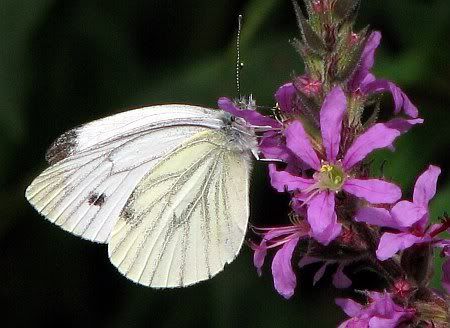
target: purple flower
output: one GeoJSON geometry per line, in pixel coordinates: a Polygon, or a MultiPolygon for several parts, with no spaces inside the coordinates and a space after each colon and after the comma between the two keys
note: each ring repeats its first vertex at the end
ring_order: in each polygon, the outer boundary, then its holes
{"type": "Polygon", "coordinates": [[[365,306],[350,299],[336,299],[336,304],[341,307],[346,314],[351,317],[351,318],[339,325],[339,328],[395,328],[413,318],[415,314],[415,310],[411,308],[405,308],[395,303],[390,293],[369,292],[368,295],[369,299],[369,303],[365,306]]]}
{"type": "Polygon", "coordinates": [[[381,260],[385,260],[390,258],[400,251],[408,248],[416,244],[432,242],[436,246],[441,246],[446,245],[446,241],[436,237],[450,226],[450,222],[428,226],[429,216],[428,203],[435,196],[437,180],[441,172],[440,168],[432,165],[430,165],[428,169],[417,179],[414,190],[413,198],[412,202],[404,200],[399,202],[389,211],[382,208],[367,207],[359,210],[355,218],[356,221],[363,222],[373,225],[395,229],[395,232],[385,232],[382,236],[377,251],[377,257],[381,260]]]}
{"type": "Polygon", "coordinates": [[[254,264],[257,269],[258,274],[262,275],[262,269],[268,249],[278,248],[272,262],[272,273],[274,281],[274,285],[279,294],[288,299],[293,296],[296,285],[296,275],[292,268],[291,261],[294,249],[300,239],[309,237],[310,232],[310,228],[307,222],[300,221],[291,226],[271,228],[254,228],[262,234],[262,239],[259,245],[253,244],[252,247],[254,251],[254,264]]]}
{"type": "Polygon", "coordinates": [[[366,157],[373,150],[390,146],[400,134],[399,130],[382,123],[374,125],[356,139],[342,158],[338,159],[340,147],[342,123],[347,105],[346,97],[341,87],[335,87],[326,98],[320,113],[320,122],[322,137],[325,153],[321,160],[312,145],[309,137],[300,121],[295,121],[286,128],[285,133],[287,147],[302,161],[315,171],[312,178],[299,177],[287,171],[271,171],[271,184],[279,191],[301,191],[297,195],[307,206],[307,218],[312,230],[312,236],[326,246],[341,233],[341,226],[337,221],[337,216],[335,210],[335,193],[342,191],[347,192],[374,204],[389,203],[395,203],[401,196],[401,190],[396,185],[377,179],[358,179],[352,173],[352,168],[366,157]]]}
{"type": "Polygon", "coordinates": [[[359,64],[357,69],[348,83],[348,88],[351,92],[356,94],[360,93],[364,96],[368,96],[375,93],[379,93],[388,92],[392,94],[394,100],[395,110],[395,114],[398,114],[402,108],[406,115],[412,118],[418,118],[418,110],[402,90],[392,82],[385,80],[377,79],[370,72],[373,67],[375,59],[375,53],[381,41],[381,32],[374,31],[368,38],[359,64]]]}

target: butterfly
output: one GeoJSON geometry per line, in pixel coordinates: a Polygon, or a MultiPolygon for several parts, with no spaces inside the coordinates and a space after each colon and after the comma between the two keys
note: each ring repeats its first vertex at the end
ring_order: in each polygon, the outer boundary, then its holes
{"type": "Polygon", "coordinates": [[[186,105],[160,105],[131,110],[91,122],[64,133],[52,144],[45,156],[50,166],[39,175],[26,190],[26,197],[38,212],[65,230],[90,241],[107,244],[110,260],[122,274],[136,283],[156,288],[166,288],[187,286],[213,277],[238,255],[245,237],[249,215],[249,177],[251,170],[252,153],[257,155],[257,141],[254,128],[242,119],[224,111],[186,105]]]}

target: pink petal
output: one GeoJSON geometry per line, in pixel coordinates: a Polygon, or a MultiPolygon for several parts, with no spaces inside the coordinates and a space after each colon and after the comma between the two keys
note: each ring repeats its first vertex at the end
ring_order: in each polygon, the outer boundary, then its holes
{"type": "Polygon", "coordinates": [[[378,317],[375,316],[369,319],[369,324],[365,327],[384,328],[398,328],[399,326],[399,322],[403,315],[402,313],[395,313],[392,318],[388,318],[378,317]]]}
{"type": "Polygon", "coordinates": [[[364,222],[368,224],[382,227],[399,228],[397,223],[392,217],[389,211],[383,208],[365,207],[359,210],[356,215],[354,219],[358,222],[364,222]]]}
{"type": "Polygon", "coordinates": [[[333,276],[333,284],[336,288],[340,289],[344,289],[349,288],[352,284],[352,282],[348,277],[343,271],[344,265],[340,264],[337,269],[336,273],[333,276]]]}
{"type": "Polygon", "coordinates": [[[419,114],[417,107],[410,101],[409,97],[398,88],[399,92],[400,91],[403,98],[403,102],[402,106],[405,113],[407,115],[412,118],[417,118],[419,114]]]}
{"type": "Polygon", "coordinates": [[[392,313],[391,317],[373,316],[375,317],[370,318],[368,327],[379,328],[396,328],[401,327],[401,322],[408,321],[414,317],[414,310],[404,309],[403,308],[400,310],[398,310],[392,313]]]}
{"type": "Polygon", "coordinates": [[[318,258],[308,256],[304,255],[299,262],[299,268],[303,268],[305,266],[316,263],[324,261],[318,258]]]}
{"type": "Polygon", "coordinates": [[[416,223],[424,217],[428,212],[427,208],[422,207],[408,201],[400,201],[392,208],[391,213],[393,218],[397,223],[399,227],[404,228],[410,228],[416,223]]]}
{"type": "Polygon", "coordinates": [[[369,94],[383,92],[390,92],[393,96],[395,108],[394,113],[398,114],[402,108],[406,115],[412,118],[417,118],[419,113],[417,107],[413,104],[405,93],[396,85],[392,82],[385,80],[376,80],[367,84],[361,86],[361,92],[364,94],[369,94]]]}
{"type": "Polygon", "coordinates": [[[371,127],[364,133],[357,138],[352,145],[348,150],[344,157],[343,164],[346,170],[348,170],[365,158],[368,154],[377,149],[384,148],[390,146],[393,142],[400,134],[398,130],[390,128],[385,124],[379,123],[371,127]]]}
{"type": "Polygon", "coordinates": [[[391,294],[385,292],[383,293],[377,292],[369,292],[369,295],[371,302],[367,309],[367,311],[373,314],[373,315],[377,315],[385,317],[391,317],[395,310],[396,305],[393,300],[391,294]]]}
{"type": "Polygon", "coordinates": [[[367,316],[369,316],[369,327],[380,328],[394,328],[399,327],[399,324],[406,320],[411,319],[414,314],[414,310],[405,308],[395,303],[390,294],[386,293],[370,292],[369,296],[371,300],[371,304],[367,308],[365,311],[367,316]]]}
{"type": "Polygon", "coordinates": [[[327,245],[341,235],[342,230],[342,226],[341,224],[337,222],[337,216],[335,212],[333,217],[332,224],[331,224],[321,233],[317,233],[311,237],[313,237],[320,242],[325,245],[327,245]]]}
{"type": "Polygon", "coordinates": [[[430,200],[435,196],[436,190],[437,180],[441,172],[440,168],[436,166],[430,165],[428,169],[418,178],[415,185],[413,197],[414,203],[425,208],[428,208],[428,204],[430,200]]]}
{"type": "Polygon", "coordinates": [[[385,123],[388,128],[396,129],[397,130],[402,134],[406,133],[407,132],[413,127],[418,124],[423,124],[424,120],[419,118],[415,119],[405,119],[398,118],[390,120],[386,123],[385,123]]]}
{"type": "Polygon", "coordinates": [[[247,123],[257,126],[268,126],[276,128],[282,126],[279,122],[269,117],[263,115],[254,110],[243,110],[237,107],[230,98],[222,97],[218,101],[218,107],[223,110],[230,113],[234,116],[243,118],[247,123]]]}
{"type": "Polygon", "coordinates": [[[266,233],[261,241],[260,245],[253,245],[252,247],[254,251],[254,258],[253,256],[254,266],[256,267],[258,275],[261,276],[262,272],[262,268],[264,264],[265,258],[267,254],[267,242],[272,240],[273,239],[281,236],[286,234],[287,233],[283,230],[279,229],[273,229],[266,233]]]}
{"type": "Polygon", "coordinates": [[[287,163],[290,162],[293,155],[291,151],[286,147],[285,142],[283,138],[279,132],[270,131],[265,133],[264,133],[262,137],[258,147],[266,159],[278,159],[283,161],[287,163]]]}
{"type": "Polygon", "coordinates": [[[381,33],[375,30],[369,37],[366,42],[366,44],[362,54],[360,62],[357,69],[351,79],[349,85],[350,90],[354,91],[358,89],[360,85],[369,73],[370,69],[373,67],[375,59],[375,53],[380,43],[381,39],[381,33]]]}
{"type": "Polygon", "coordinates": [[[294,87],[293,83],[286,83],[278,89],[275,95],[275,97],[280,109],[283,113],[291,114],[296,111],[296,106],[294,106],[294,101],[296,93],[295,87],[294,87]]]}
{"type": "Polygon", "coordinates": [[[360,316],[364,309],[364,306],[350,299],[337,298],[335,301],[338,306],[342,308],[342,309],[347,315],[351,317],[355,317],[360,316]]]}
{"type": "Polygon", "coordinates": [[[314,169],[319,170],[320,168],[320,161],[318,157],[311,144],[309,137],[305,131],[301,122],[299,121],[295,121],[291,123],[285,131],[286,143],[288,148],[304,162],[314,169]]]}
{"type": "Polygon", "coordinates": [[[338,153],[341,139],[342,122],[347,106],[347,99],[341,87],[335,87],[326,97],[320,113],[320,121],[323,143],[326,151],[327,159],[330,161],[335,161],[338,153]]]}
{"type": "Polygon", "coordinates": [[[442,281],[442,285],[445,290],[450,294],[450,259],[447,259],[444,263],[442,267],[443,274],[442,281]]]}
{"type": "Polygon", "coordinates": [[[373,74],[369,72],[361,83],[361,85],[366,85],[370,83],[375,81],[376,79],[376,78],[373,74]]]}
{"type": "Polygon", "coordinates": [[[335,194],[328,191],[322,191],[313,197],[308,204],[307,219],[311,226],[312,235],[316,240],[325,245],[327,245],[339,235],[341,230],[341,225],[337,223],[337,219],[335,211],[335,194]]]}
{"type": "Polygon", "coordinates": [[[316,285],[318,281],[320,281],[325,273],[326,269],[330,263],[327,260],[315,274],[313,279],[313,283],[314,287],[316,285]]]}
{"type": "Polygon", "coordinates": [[[381,238],[376,253],[378,259],[382,261],[386,260],[394,256],[398,252],[408,248],[415,244],[424,242],[427,240],[422,237],[418,237],[409,233],[397,233],[399,234],[391,233],[384,233],[381,238]]]}
{"type": "Polygon", "coordinates": [[[347,320],[339,325],[337,328],[368,328],[369,326],[369,319],[365,318],[362,319],[358,318],[349,318],[351,319],[347,320]]]}
{"type": "Polygon", "coordinates": [[[257,270],[258,275],[261,276],[262,274],[262,268],[264,264],[266,255],[267,255],[267,250],[266,243],[264,240],[261,244],[254,249],[253,263],[257,270]]]}
{"type": "Polygon", "coordinates": [[[282,248],[278,250],[273,259],[272,266],[272,272],[274,281],[274,285],[279,294],[288,299],[293,296],[296,285],[296,277],[295,273],[292,268],[291,261],[293,253],[298,242],[300,238],[294,238],[284,244],[282,248]]]}
{"type": "Polygon", "coordinates": [[[401,198],[402,193],[400,188],[394,184],[382,180],[374,179],[369,179],[365,180],[359,179],[349,179],[344,183],[343,188],[346,192],[350,193],[358,197],[363,198],[369,202],[373,204],[389,204],[393,203],[397,201],[401,198]]]}
{"type": "Polygon", "coordinates": [[[303,190],[313,185],[316,182],[312,179],[308,179],[299,177],[291,174],[285,171],[277,171],[276,166],[277,165],[271,164],[269,166],[269,173],[272,186],[279,192],[291,191],[298,190],[303,190]]]}
{"type": "Polygon", "coordinates": [[[304,196],[304,194],[296,192],[295,195],[292,196],[291,201],[291,207],[295,213],[299,215],[301,217],[306,217],[307,215],[307,209],[304,203],[304,202],[307,198],[307,196],[304,196]]]}

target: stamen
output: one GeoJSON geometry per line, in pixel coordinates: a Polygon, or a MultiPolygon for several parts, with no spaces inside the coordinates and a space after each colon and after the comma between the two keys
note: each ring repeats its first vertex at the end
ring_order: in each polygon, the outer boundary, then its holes
{"type": "Polygon", "coordinates": [[[334,169],[333,168],[331,165],[327,164],[324,165],[320,168],[320,172],[324,173],[325,172],[330,172],[334,169]]]}
{"type": "Polygon", "coordinates": [[[345,173],[343,169],[339,163],[331,164],[324,162],[319,171],[316,175],[316,179],[320,181],[320,187],[323,189],[328,189],[336,192],[340,191],[345,179],[345,173]]]}
{"type": "MultiPolygon", "coordinates": [[[[304,202],[303,200],[303,204],[300,206],[302,207],[308,204],[311,199],[315,197],[318,193],[322,192],[322,190],[318,189],[316,190],[312,193],[308,197],[304,202]]],[[[308,188],[309,189],[312,187],[308,188]]]]}

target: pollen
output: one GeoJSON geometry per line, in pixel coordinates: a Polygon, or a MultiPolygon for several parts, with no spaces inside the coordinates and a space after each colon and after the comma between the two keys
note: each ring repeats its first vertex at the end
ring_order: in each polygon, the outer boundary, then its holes
{"type": "Polygon", "coordinates": [[[321,173],[329,172],[333,171],[333,166],[329,165],[330,164],[326,164],[322,166],[320,170],[321,173]]]}

